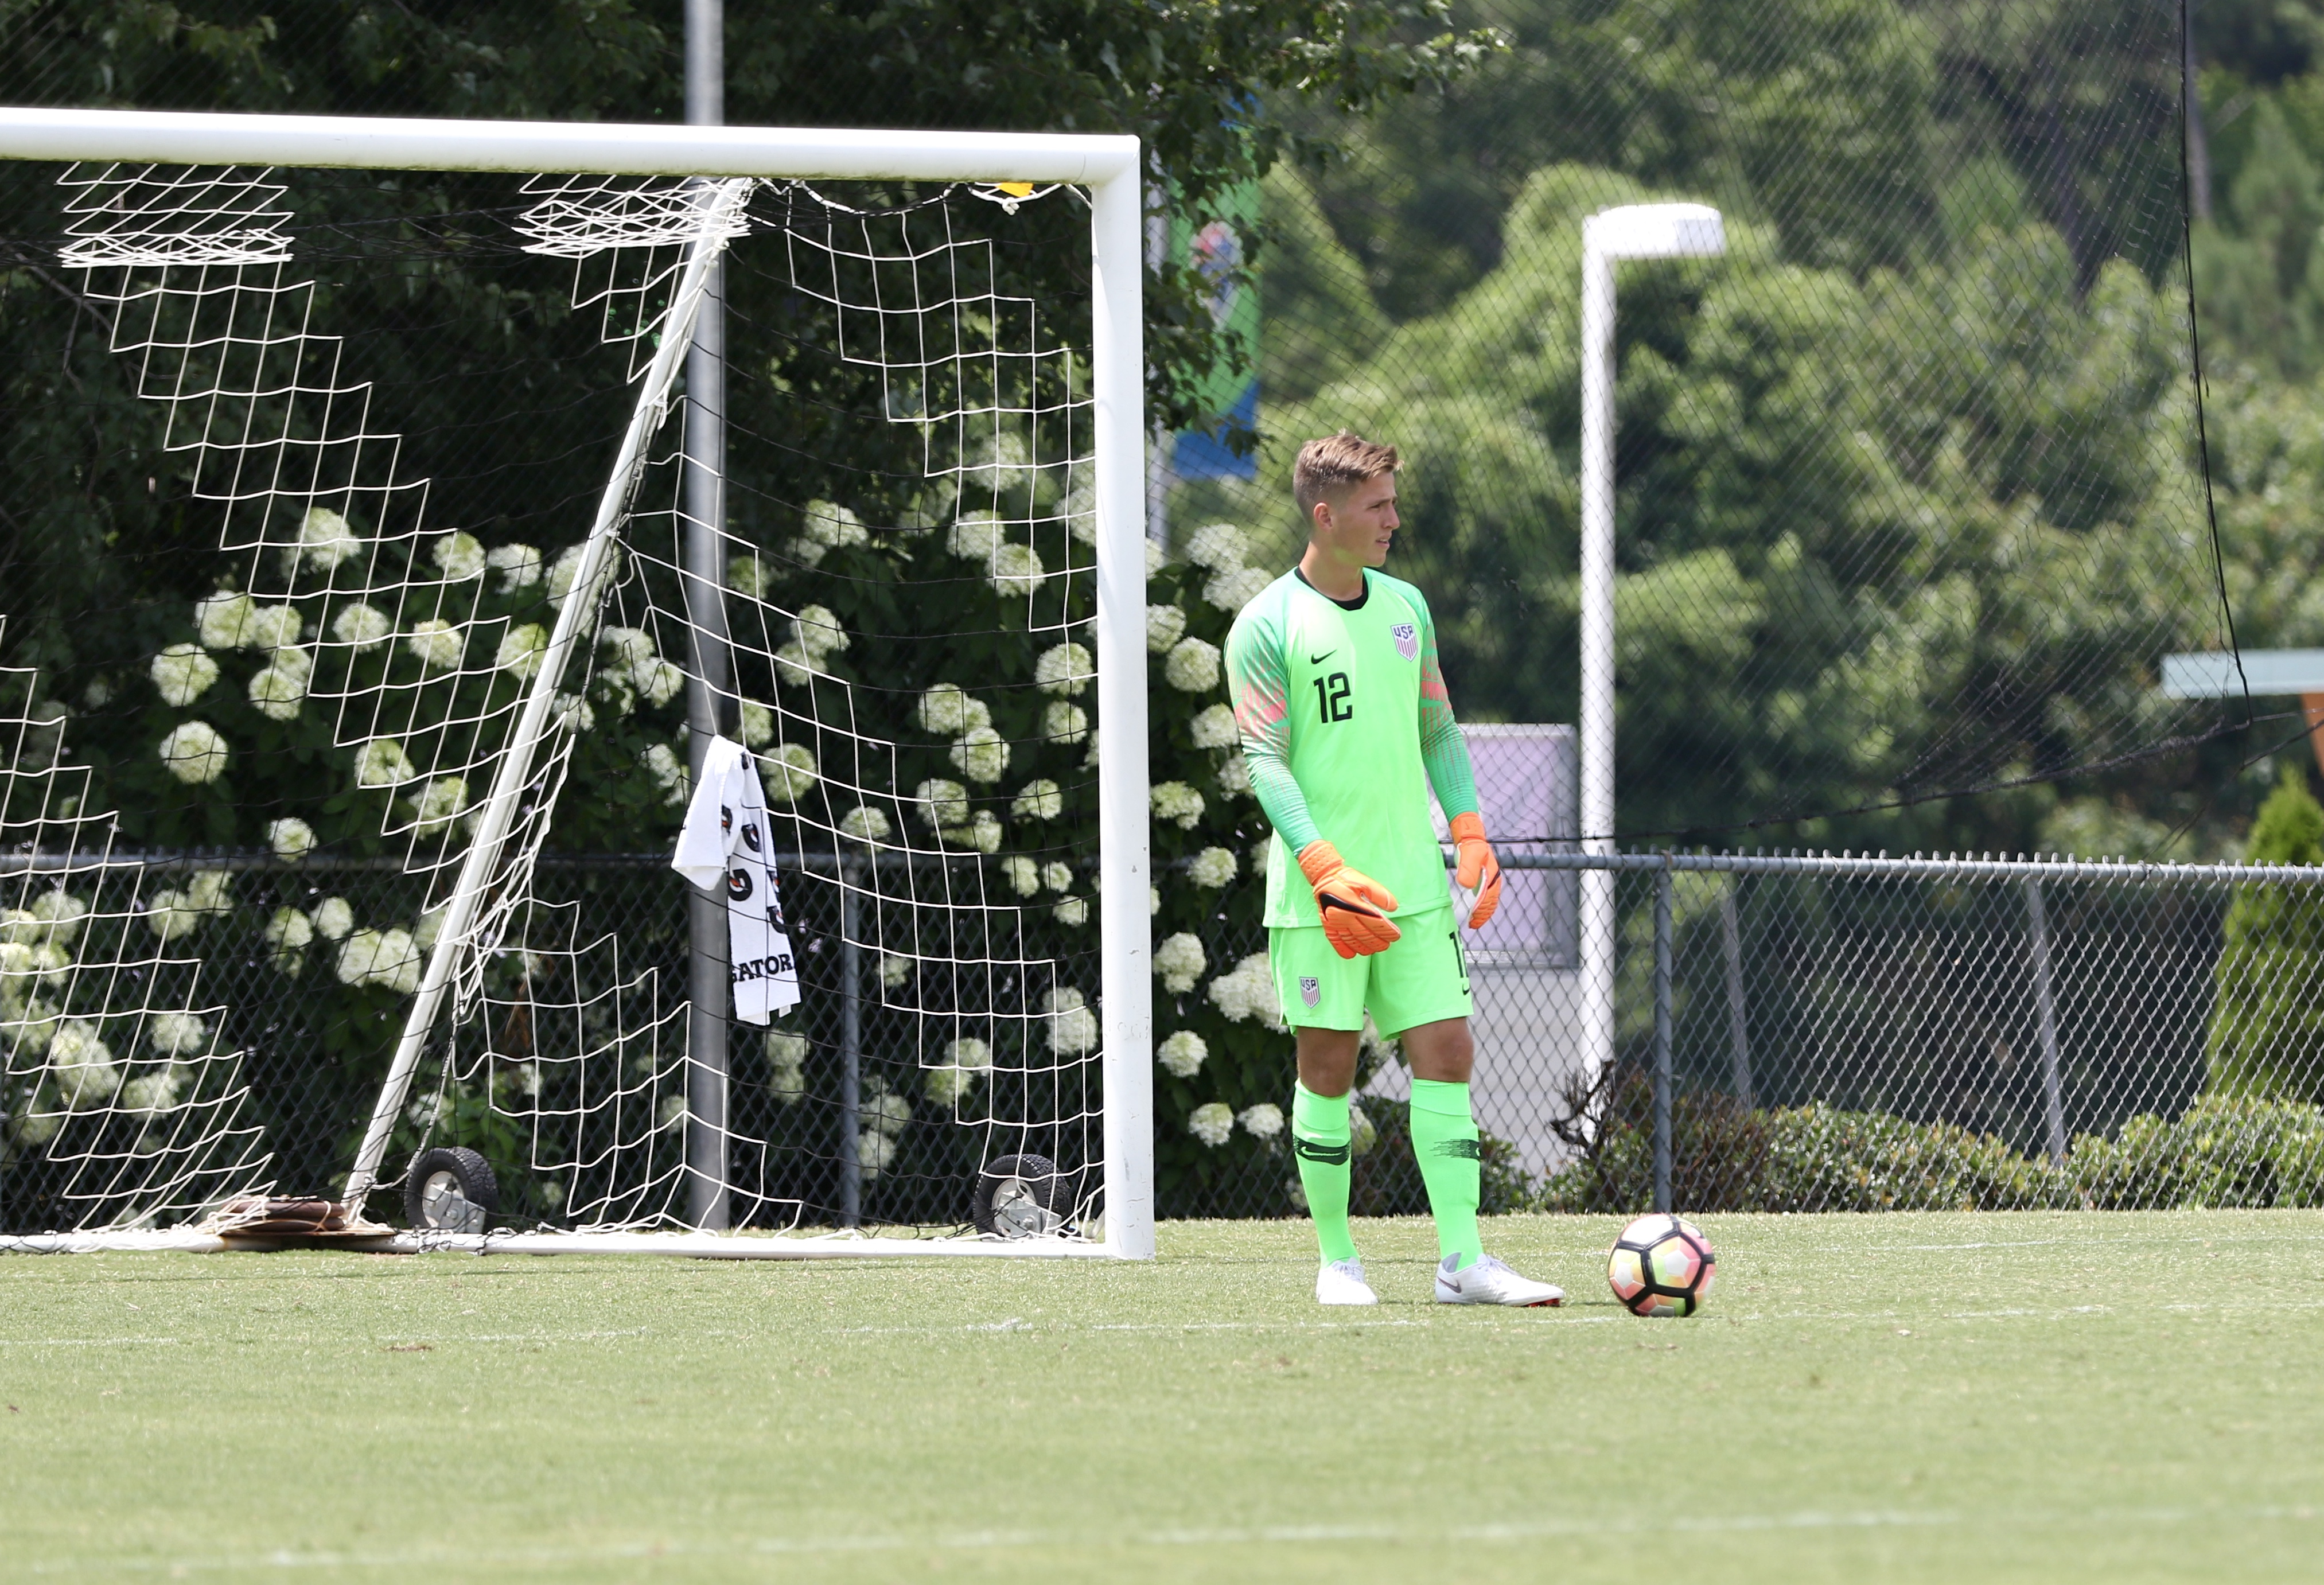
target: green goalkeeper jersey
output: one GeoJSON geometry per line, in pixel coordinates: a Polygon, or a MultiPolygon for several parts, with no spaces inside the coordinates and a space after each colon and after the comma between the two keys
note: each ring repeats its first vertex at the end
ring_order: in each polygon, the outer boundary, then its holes
{"type": "Polygon", "coordinates": [[[1477,809],[1468,751],[1449,704],[1427,604],[1416,587],[1377,571],[1366,571],[1364,595],[1344,604],[1318,593],[1295,570],[1273,583],[1239,613],[1227,643],[1227,682],[1254,790],[1276,831],[1269,852],[1265,924],[1272,928],[1321,926],[1311,889],[1297,869],[1296,854],[1319,838],[1330,840],[1347,863],[1387,886],[1406,915],[1447,906],[1446,871],[1429,811],[1430,785],[1448,817],[1477,809]]]}

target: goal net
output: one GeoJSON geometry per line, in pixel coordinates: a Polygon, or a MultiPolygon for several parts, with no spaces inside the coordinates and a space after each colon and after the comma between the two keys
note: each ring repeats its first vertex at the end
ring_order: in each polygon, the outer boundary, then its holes
{"type": "Polygon", "coordinates": [[[420,1243],[662,1247],[776,1255],[895,1248],[862,1230],[912,1230],[943,1249],[1140,1254],[1148,1249],[1143,580],[1135,147],[1128,140],[284,124],[250,118],[53,114],[0,127],[12,252],[73,336],[102,339],[69,396],[111,429],[146,479],[152,567],[91,581],[137,597],[32,636],[1,687],[15,739],[0,786],[10,872],[0,999],[0,1230],[31,1249],[153,1229],[195,1239],[406,1223],[420,1243]],[[715,885],[621,917],[573,853],[668,855],[683,831],[721,854],[715,885]],[[526,176],[549,135],[561,152],[622,175],[526,176]],[[268,1021],[263,974],[329,993],[268,1021]],[[166,147],[217,162],[151,164],[166,147]]]}

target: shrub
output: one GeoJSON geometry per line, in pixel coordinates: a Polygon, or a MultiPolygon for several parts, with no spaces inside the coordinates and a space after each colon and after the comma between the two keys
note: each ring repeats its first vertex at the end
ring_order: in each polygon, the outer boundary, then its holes
{"type": "MultiPolygon", "coordinates": [[[[2317,993],[2324,985],[2324,891],[2310,886],[2250,886],[2240,888],[2225,920],[2223,950],[2214,972],[2218,993],[2207,1040],[2208,1090],[2214,1094],[2314,1101],[2324,1097],[2324,1010],[2317,993]]],[[[2304,772],[2292,768],[2261,808],[2246,856],[2250,863],[2324,864],[2324,812],[2305,787],[2304,772]]]]}

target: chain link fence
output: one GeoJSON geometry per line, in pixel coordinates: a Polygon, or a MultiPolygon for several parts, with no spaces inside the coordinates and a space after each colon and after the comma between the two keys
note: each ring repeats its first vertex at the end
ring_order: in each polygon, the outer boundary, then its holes
{"type": "MultiPolygon", "coordinates": [[[[1510,908],[1472,943],[1477,1114],[1487,1138],[1487,1207],[1612,1212],[1665,1203],[1692,1211],[2324,1204],[2324,872],[2305,869],[1759,855],[1532,853],[1510,855],[1510,908]]],[[[682,1207],[687,889],[659,855],[544,858],[536,889],[567,955],[512,951],[498,982],[414,1095],[391,1165],[423,1142],[475,1144],[495,1160],[512,1221],[556,1221],[566,1194],[682,1207]],[[534,1165],[582,1159],[586,1141],[510,1131],[507,1120],[556,1110],[508,1103],[526,1073],[602,1047],[646,1081],[622,1166],[588,1185],[534,1165]],[[557,982],[594,947],[618,954],[616,1009],[557,982]]],[[[1019,1150],[1050,1155],[1069,1175],[1093,1166],[1093,1096],[1045,1095],[1039,1061],[972,1079],[932,1068],[925,1029],[936,966],[883,951],[862,917],[845,928],[843,890],[804,872],[787,885],[807,1000],[772,1031],[733,1029],[730,1175],[742,1223],[964,1225],[981,1163],[1019,1150]]],[[[230,874],[218,910],[188,943],[243,1096],[234,1125],[254,1132],[271,1184],[308,1193],[343,1176],[409,1001],[394,981],[352,983],[340,968],[345,939],[378,922],[420,923],[420,885],[391,862],[189,853],[115,865],[99,885],[154,890],[197,872],[230,874]],[[317,922],[310,938],[286,942],[282,909],[317,922]]],[[[1194,1100],[1231,1082],[1287,1110],[1293,1043],[1249,978],[1265,934],[1247,925],[1262,878],[1249,874],[1219,893],[1198,982],[1157,998],[1160,1214],[1292,1216],[1299,1211],[1286,1132],[1255,1101],[1223,1134],[1193,1129],[1194,1100]],[[1205,1027],[1220,1071],[1174,1074],[1169,1035],[1205,1027]],[[1252,1055],[1232,1076],[1222,1066],[1230,1037],[1252,1055]]],[[[1367,1213],[1417,1213],[1426,1203],[1403,1127],[1408,1077],[1389,1042],[1370,1041],[1360,1088],[1355,1203],[1367,1213]]],[[[0,1227],[25,1231],[90,1221],[87,1176],[34,1137],[20,1103],[0,1163],[0,1227]]]]}

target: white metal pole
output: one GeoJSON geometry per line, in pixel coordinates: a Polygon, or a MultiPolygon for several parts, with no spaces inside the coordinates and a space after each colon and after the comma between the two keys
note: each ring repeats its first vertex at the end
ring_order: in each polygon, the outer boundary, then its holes
{"type": "Polygon", "coordinates": [[[1094,436],[1098,521],[1095,550],[1099,812],[1105,1244],[1117,1256],[1149,1259],[1154,1254],[1152,1024],[1150,946],[1145,547],[1147,521],[1141,299],[1141,178],[1135,161],[1093,187],[1094,436]]]}
{"type": "MultiPolygon", "coordinates": [[[[1611,853],[1615,849],[1614,446],[1614,347],[1615,286],[1613,260],[1599,236],[1599,218],[1584,220],[1581,315],[1581,534],[1579,744],[1581,765],[1581,832],[1585,853],[1611,853]]],[[[1593,1081],[1615,1055],[1615,875],[1609,870],[1591,870],[1580,875],[1581,1045],[1587,1076],[1593,1081]]]]}
{"type": "Polygon", "coordinates": [[[706,286],[708,268],[726,245],[727,224],[754,183],[747,179],[726,181],[694,244],[655,358],[643,382],[576,573],[482,811],[482,816],[444,914],[437,940],[343,1195],[355,1215],[376,1180],[381,1163],[471,928],[495,877],[500,854],[547,728],[552,699],[583,634],[594,631],[597,604],[612,561],[610,547],[631,502],[648,440],[661,424],[678,362],[691,346],[692,322],[706,286]]]}
{"type": "MultiPolygon", "coordinates": [[[[709,268],[687,360],[684,428],[682,584],[690,645],[687,696],[689,776],[698,784],[712,738],[724,730],[732,679],[722,564],[725,417],[722,264],[715,258],[709,268]]],[[[730,945],[724,883],[713,889],[688,888],[689,1007],[686,1096],[690,1224],[701,1231],[724,1232],[729,1225],[728,1140],[730,945]]],[[[715,125],[723,121],[723,0],[687,0],[685,108],[688,125],[715,125]]],[[[715,201],[717,183],[706,179],[697,184],[706,207],[715,201]]]]}

